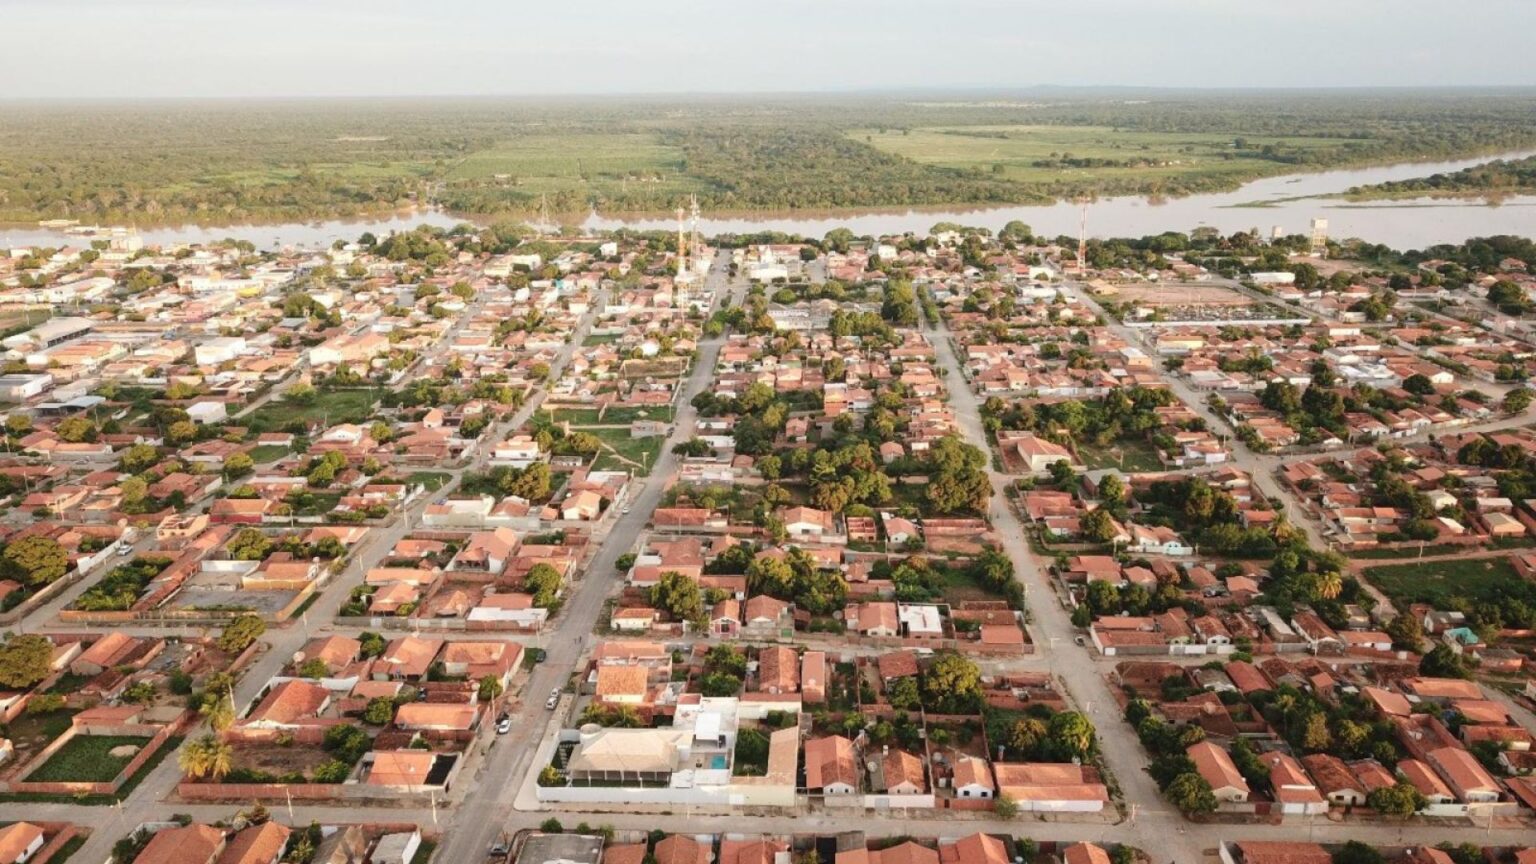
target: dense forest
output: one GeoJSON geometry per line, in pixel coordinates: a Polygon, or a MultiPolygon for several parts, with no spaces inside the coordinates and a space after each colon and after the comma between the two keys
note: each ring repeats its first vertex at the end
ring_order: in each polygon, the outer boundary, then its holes
{"type": "Polygon", "coordinates": [[[1429,197],[1479,197],[1498,198],[1505,195],[1536,194],[1536,156],[1515,160],[1500,160],[1450,173],[1438,173],[1425,177],[1350,188],[1343,196],[1352,200],[1366,200],[1429,197]]]}
{"type": "Polygon", "coordinates": [[[556,214],[579,214],[594,206],[610,211],[668,211],[691,192],[710,210],[743,211],[929,205],[1027,203],[1082,194],[1210,191],[1281,171],[1503,152],[1536,145],[1536,90],[1486,91],[1474,99],[1453,91],[1215,92],[1051,91],[919,102],[893,95],[859,98],[843,96],[584,99],[317,100],[297,102],[10,103],[0,115],[0,222],[69,217],[90,223],[228,223],[358,215],[430,202],[467,214],[526,216],[545,206],[556,214]],[[994,127],[1094,127],[1096,134],[1165,133],[1229,137],[1237,170],[1209,171],[1204,165],[1170,177],[1164,165],[1154,184],[1136,178],[1142,163],[1133,153],[1115,163],[1131,173],[1102,178],[1072,174],[1095,160],[1063,154],[1039,161],[1046,178],[1023,183],[988,166],[960,167],[926,164],[869,145],[854,129],[904,135],[921,128],[994,127]],[[1245,145],[1249,137],[1306,136],[1306,145],[1245,145]]]}

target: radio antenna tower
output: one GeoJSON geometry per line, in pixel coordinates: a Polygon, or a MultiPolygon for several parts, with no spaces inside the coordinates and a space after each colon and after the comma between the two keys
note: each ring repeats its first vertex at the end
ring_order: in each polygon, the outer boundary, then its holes
{"type": "Polygon", "coordinates": [[[690,194],[690,256],[696,267],[702,252],[702,244],[699,232],[700,208],[696,194],[690,194]]]}
{"type": "Polygon", "coordinates": [[[1085,264],[1086,246],[1086,224],[1089,200],[1086,196],[1081,199],[1082,210],[1081,208],[1079,240],[1076,259],[1076,266],[1079,276],[1086,272],[1085,264]]]}

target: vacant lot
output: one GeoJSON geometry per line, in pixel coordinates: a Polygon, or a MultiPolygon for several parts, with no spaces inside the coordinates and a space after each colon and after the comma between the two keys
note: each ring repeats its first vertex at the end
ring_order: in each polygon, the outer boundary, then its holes
{"type": "Polygon", "coordinates": [[[885,131],[853,130],[848,137],[921,163],[960,169],[980,169],[994,177],[1036,185],[1086,180],[1143,183],[1150,180],[1172,180],[1196,175],[1242,179],[1296,171],[1294,166],[1258,157],[1264,146],[1293,150],[1332,150],[1346,143],[1336,139],[1293,137],[1246,137],[1243,152],[1234,148],[1234,135],[1215,133],[1173,133],[1134,131],[1092,126],[1077,127],[1012,125],[1006,126],[937,127],[885,131]]]}
{"type": "Polygon", "coordinates": [[[625,407],[597,408],[555,408],[551,418],[558,423],[568,422],[574,426],[607,425],[629,424],[637,420],[653,420],[669,422],[673,419],[673,407],[669,405],[644,408],[625,407]]]}
{"type": "Polygon", "coordinates": [[[1077,448],[1085,468],[1091,471],[1112,468],[1128,473],[1162,471],[1163,467],[1156,450],[1149,442],[1137,439],[1127,439],[1103,448],[1081,445],[1077,448]]]}
{"type": "Polygon", "coordinates": [[[579,430],[597,435],[604,442],[604,448],[600,451],[594,466],[595,470],[631,470],[635,476],[647,476],[654,465],[665,439],[661,437],[632,438],[627,428],[588,428],[579,430]]]}
{"type": "Polygon", "coordinates": [[[1475,602],[1496,601],[1505,596],[1518,593],[1526,586],[1505,557],[1494,557],[1378,566],[1365,569],[1363,575],[1384,592],[1400,607],[1410,603],[1424,602],[1445,609],[1451,597],[1465,597],[1475,602]]]}
{"type": "Polygon", "coordinates": [[[281,431],[291,425],[322,423],[331,426],[343,423],[366,424],[373,416],[373,405],[384,391],[372,389],[353,390],[318,391],[302,404],[293,402],[280,397],[264,405],[249,416],[248,425],[253,432],[281,431]]]}
{"type": "Polygon", "coordinates": [[[1253,301],[1244,295],[1227,287],[1215,285],[1170,285],[1137,284],[1118,286],[1116,300],[1151,305],[1187,304],[1210,305],[1250,305],[1253,301]]]}
{"type": "Polygon", "coordinates": [[[107,782],[115,778],[131,760],[152,739],[142,736],[114,736],[76,735],[26,779],[35,782],[107,782]]]}

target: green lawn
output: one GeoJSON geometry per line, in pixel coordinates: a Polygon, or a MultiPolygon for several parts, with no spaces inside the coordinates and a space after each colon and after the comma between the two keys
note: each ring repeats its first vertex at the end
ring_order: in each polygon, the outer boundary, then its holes
{"type": "Polygon", "coordinates": [[[1011,126],[937,127],[881,131],[862,129],[849,131],[850,138],[921,163],[959,169],[980,169],[999,179],[1044,184],[1085,180],[1142,180],[1199,175],[1245,178],[1296,171],[1295,166],[1255,157],[1257,149],[1269,144],[1287,149],[1328,150],[1340,148],[1345,141],[1325,138],[1245,136],[1251,155],[1239,156],[1233,147],[1233,133],[1173,133],[1125,130],[1091,126],[1011,126]],[[1066,159],[1109,159],[1116,164],[1086,167],[1059,164],[1066,159]]]}
{"type": "Polygon", "coordinates": [[[249,454],[255,464],[261,465],[272,462],[282,458],[293,452],[291,447],[275,445],[260,445],[252,449],[249,454]]]}
{"type": "Polygon", "coordinates": [[[586,429],[598,436],[612,451],[605,449],[601,451],[594,465],[595,470],[630,470],[637,476],[647,476],[654,465],[665,439],[658,436],[643,438],[631,438],[627,429],[586,429]]]}
{"type": "Polygon", "coordinates": [[[374,415],[373,406],[383,391],[378,389],[318,391],[304,404],[297,404],[280,397],[262,406],[246,418],[248,427],[254,432],[281,431],[291,424],[300,423],[304,424],[323,423],[329,426],[345,423],[361,424],[371,421],[374,415]]]}
{"type": "Polygon", "coordinates": [[[1446,609],[1450,597],[1461,596],[1479,602],[1496,602],[1510,595],[1518,596],[1527,588],[1506,557],[1485,558],[1398,564],[1371,567],[1364,570],[1362,574],[1400,606],[1422,601],[1446,609]]]}
{"type": "Polygon", "coordinates": [[[684,192],[698,190],[698,182],[683,175],[684,161],[682,149],[662,143],[659,136],[651,133],[591,133],[535,134],[501,140],[489,147],[469,154],[447,174],[447,182],[503,179],[525,194],[599,190],[623,191],[631,184],[649,191],[658,187],[684,192]]]}
{"type": "Polygon", "coordinates": [[[1133,439],[1115,443],[1102,449],[1083,444],[1078,447],[1078,453],[1087,469],[1094,470],[1113,468],[1127,473],[1160,471],[1164,469],[1156,450],[1149,442],[1133,439]]]}
{"type": "Polygon", "coordinates": [[[122,756],[111,755],[114,748],[132,746],[140,749],[152,739],[146,736],[116,736],[76,735],[26,779],[35,782],[106,782],[115,778],[138,751],[122,756]]]}
{"type": "Polygon", "coordinates": [[[610,425],[626,425],[638,420],[657,420],[671,423],[675,412],[671,405],[650,408],[614,407],[602,412],[600,417],[598,408],[556,408],[553,412],[553,420],[558,423],[568,422],[573,426],[610,425]]]}
{"type": "Polygon", "coordinates": [[[425,486],[429,492],[434,492],[441,488],[452,479],[452,475],[442,472],[420,471],[411,473],[407,478],[407,483],[412,485],[419,484],[425,486]]]}

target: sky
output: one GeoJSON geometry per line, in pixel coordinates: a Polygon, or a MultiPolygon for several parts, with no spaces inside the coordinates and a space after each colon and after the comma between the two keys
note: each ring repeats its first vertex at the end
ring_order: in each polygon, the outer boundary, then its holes
{"type": "Polygon", "coordinates": [[[276,97],[771,92],[824,92],[899,89],[1025,88],[1038,85],[1192,87],[1323,87],[1536,85],[1528,44],[1536,25],[1536,0],[1104,0],[792,0],[746,4],[733,0],[413,0],[0,0],[0,26],[9,34],[0,53],[0,98],[276,97]]]}

